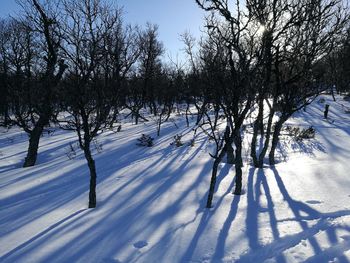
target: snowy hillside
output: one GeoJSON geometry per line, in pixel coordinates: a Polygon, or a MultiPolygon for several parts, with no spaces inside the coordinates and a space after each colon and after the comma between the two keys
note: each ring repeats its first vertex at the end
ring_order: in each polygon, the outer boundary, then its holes
{"type": "Polygon", "coordinates": [[[129,122],[123,124],[121,132],[107,131],[98,137],[97,146],[93,147],[98,176],[97,197],[97,209],[87,209],[89,181],[88,168],[82,152],[76,145],[76,135],[72,132],[57,130],[52,134],[45,134],[40,143],[38,164],[30,168],[21,168],[27,147],[27,139],[25,133],[15,128],[0,132],[0,262],[161,262],[350,262],[350,114],[343,113],[345,108],[350,108],[350,104],[339,97],[334,103],[329,95],[324,97],[330,106],[329,121],[322,120],[324,105],[317,100],[304,111],[300,112],[290,119],[287,124],[303,127],[313,126],[317,132],[315,138],[298,142],[289,136],[283,136],[278,154],[279,163],[273,168],[266,165],[265,169],[257,169],[247,164],[249,149],[244,150],[245,162],[243,169],[245,195],[237,196],[232,194],[234,183],[234,167],[227,164],[220,164],[217,190],[214,197],[212,209],[206,209],[205,205],[213,160],[209,157],[210,145],[203,133],[198,134],[193,148],[188,145],[193,135],[191,128],[187,128],[184,119],[174,115],[174,122],[166,122],[162,128],[160,137],[156,137],[156,125],[152,123],[133,125],[129,122]],[[143,132],[155,138],[153,147],[142,147],[135,144],[143,132]],[[176,134],[184,134],[181,148],[170,144],[176,134]],[[75,157],[68,158],[66,154],[72,154],[71,145],[75,151],[75,157]]]}

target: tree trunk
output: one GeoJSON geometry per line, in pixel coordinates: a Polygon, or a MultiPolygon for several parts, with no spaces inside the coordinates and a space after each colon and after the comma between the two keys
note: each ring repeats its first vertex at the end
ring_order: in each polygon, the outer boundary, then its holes
{"type": "Polygon", "coordinates": [[[46,121],[41,118],[40,118],[36,124],[34,128],[29,135],[29,144],[27,152],[27,155],[24,162],[23,167],[30,167],[35,165],[37,159],[37,155],[38,151],[40,138],[42,134],[44,128],[47,123],[46,121]]]}
{"type": "MultiPolygon", "coordinates": [[[[259,166],[257,154],[257,150],[256,148],[258,132],[261,130],[261,126],[263,126],[263,109],[264,111],[263,103],[263,99],[260,98],[259,103],[258,115],[253,127],[253,134],[251,144],[251,152],[250,154],[253,160],[253,163],[255,167],[258,167],[259,166]]],[[[264,132],[260,131],[261,135],[262,137],[264,132]]]]}
{"type": "Polygon", "coordinates": [[[195,104],[197,111],[197,116],[196,125],[198,125],[202,119],[205,111],[206,109],[205,110],[206,106],[206,102],[203,102],[202,106],[200,108],[199,106],[195,104]]]}
{"type": "Polygon", "coordinates": [[[215,115],[214,124],[214,130],[216,130],[217,125],[219,117],[219,115],[220,107],[217,105],[215,105],[214,108],[215,115]]]}
{"type": "MultiPolygon", "coordinates": [[[[241,195],[242,191],[242,166],[236,164],[235,168],[236,176],[235,183],[235,187],[234,194],[237,195],[241,195]]],[[[236,156],[236,159],[239,163],[239,159],[238,161],[236,156]]]]}
{"type": "Polygon", "coordinates": [[[230,133],[230,128],[229,124],[227,124],[224,136],[225,144],[225,150],[227,159],[227,163],[230,164],[234,164],[235,162],[234,151],[232,145],[232,137],[230,133]]]}
{"type": "Polygon", "coordinates": [[[235,186],[234,194],[237,195],[241,195],[242,185],[242,168],[243,164],[242,157],[242,140],[241,136],[240,131],[239,129],[235,129],[234,134],[234,140],[236,147],[235,169],[236,173],[235,186]]]}
{"type": "Polygon", "coordinates": [[[152,98],[152,103],[151,104],[153,108],[153,112],[154,116],[157,116],[157,107],[156,103],[153,98],[153,95],[152,98]]]}
{"type": "Polygon", "coordinates": [[[162,113],[160,113],[159,118],[157,125],[157,136],[159,137],[160,136],[160,132],[162,121],[162,113]]]}
{"type": "Polygon", "coordinates": [[[96,206],[96,183],[97,175],[96,171],[95,162],[92,157],[90,149],[90,143],[86,143],[85,141],[84,152],[85,158],[86,158],[90,173],[90,182],[89,201],[89,208],[95,208],[96,206]]]}
{"type": "Polygon", "coordinates": [[[325,107],[324,114],[324,118],[327,119],[328,119],[328,118],[329,104],[326,104],[325,107]]]}
{"type": "Polygon", "coordinates": [[[258,167],[258,160],[256,150],[257,152],[256,146],[257,142],[258,130],[258,123],[257,119],[254,123],[253,130],[253,132],[251,144],[251,151],[250,155],[251,155],[253,161],[253,165],[256,167],[258,167]]]}
{"type": "Polygon", "coordinates": [[[284,119],[280,119],[280,120],[276,122],[274,130],[273,135],[272,143],[269,155],[269,161],[270,165],[275,165],[275,153],[279,139],[280,132],[282,128],[282,126],[285,121],[284,119]]]}
{"type": "Polygon", "coordinates": [[[268,147],[269,145],[271,133],[273,117],[274,116],[274,112],[275,111],[271,110],[269,117],[266,131],[265,140],[263,148],[260,153],[259,155],[258,162],[258,168],[263,168],[263,161],[267,152],[268,147]]]}
{"type": "Polygon", "coordinates": [[[188,116],[189,108],[189,104],[188,102],[186,109],[185,115],[186,119],[186,124],[188,128],[189,126],[189,120],[188,116]]]}
{"type": "Polygon", "coordinates": [[[336,100],[334,92],[334,85],[331,89],[331,93],[334,103],[336,100]]]}
{"type": "Polygon", "coordinates": [[[230,139],[226,144],[227,159],[227,163],[230,164],[234,164],[235,162],[235,158],[234,151],[232,146],[232,142],[230,139]]]}
{"type": "Polygon", "coordinates": [[[221,151],[219,155],[215,158],[215,160],[213,164],[211,180],[209,189],[207,201],[206,208],[211,208],[212,206],[212,201],[215,190],[216,181],[217,175],[218,166],[220,163],[226,151],[225,150],[225,146],[221,151]]]}

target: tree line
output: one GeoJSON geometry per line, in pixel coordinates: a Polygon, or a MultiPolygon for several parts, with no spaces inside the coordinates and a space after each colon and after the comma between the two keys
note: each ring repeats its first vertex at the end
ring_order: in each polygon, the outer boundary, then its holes
{"type": "Polygon", "coordinates": [[[194,129],[202,129],[216,146],[212,156],[214,160],[208,197],[207,207],[211,207],[215,187],[218,165],[226,154],[235,166],[235,194],[242,194],[242,152],[244,131],[249,120],[253,127],[250,145],[252,162],[255,167],[262,168],[264,159],[268,155],[270,165],[275,165],[275,154],[283,124],[297,111],[306,107],[323,91],[334,86],[341,92],[350,92],[349,12],[341,0],[317,0],[295,1],[269,0],[259,1],[195,0],[199,8],[207,12],[202,37],[198,42],[188,33],[183,34],[184,51],[187,56],[186,66],[166,63],[162,59],[165,49],[158,36],[158,26],[150,23],[142,27],[124,24],[123,11],[109,2],[101,0],[72,0],[54,1],[22,0],[22,14],[16,18],[0,19],[0,58],[1,126],[19,126],[28,134],[29,144],[23,167],[35,166],[41,136],[45,128],[52,125],[75,132],[88,164],[90,175],[89,207],[96,207],[96,167],[91,151],[91,143],[104,129],[113,127],[117,123],[119,111],[127,108],[135,123],[149,120],[142,113],[143,108],[156,117],[158,137],[163,123],[167,122],[175,105],[183,105],[188,127],[190,107],[196,108],[196,122],[194,129]]]}

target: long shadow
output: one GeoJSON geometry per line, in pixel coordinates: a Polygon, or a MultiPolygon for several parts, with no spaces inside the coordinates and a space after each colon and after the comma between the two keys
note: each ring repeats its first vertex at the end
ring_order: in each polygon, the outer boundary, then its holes
{"type": "Polygon", "coordinates": [[[248,237],[249,246],[251,250],[259,249],[260,245],[258,241],[258,216],[260,204],[259,205],[260,191],[260,185],[256,184],[255,191],[255,198],[254,195],[254,177],[255,171],[256,169],[251,167],[249,170],[247,184],[247,208],[246,225],[246,229],[248,237]]]}
{"type": "Polygon", "coordinates": [[[8,171],[10,171],[16,168],[20,168],[21,164],[21,162],[17,162],[19,163],[16,163],[8,165],[4,165],[0,167],[0,173],[4,173],[8,171]]]}
{"type": "MultiPolygon", "coordinates": [[[[270,189],[267,182],[266,177],[263,170],[259,168],[259,177],[264,190],[265,196],[267,200],[268,211],[270,220],[270,225],[272,232],[274,240],[276,240],[280,238],[280,234],[278,228],[278,224],[277,219],[274,208],[274,205],[271,194],[270,189]]],[[[278,256],[277,256],[276,260],[280,263],[285,263],[286,261],[283,255],[282,254],[278,256]]]]}
{"type": "MultiPolygon", "coordinates": [[[[314,225],[303,231],[302,232],[285,236],[274,241],[267,245],[263,246],[259,249],[250,253],[241,256],[239,260],[236,261],[236,263],[251,262],[264,262],[265,260],[277,257],[285,251],[290,248],[294,247],[299,244],[303,240],[305,240],[310,238],[322,231],[334,226],[329,226],[329,221],[325,218],[320,220],[314,225]]],[[[350,213],[350,211],[348,211],[348,216],[350,213]]],[[[323,262],[322,260],[317,262],[323,262]]]]}
{"type": "Polygon", "coordinates": [[[198,243],[209,221],[212,216],[213,215],[209,209],[205,209],[203,212],[202,216],[194,235],[186,251],[183,255],[180,261],[178,262],[188,262],[191,260],[198,243]]]}
{"type": "MultiPolygon", "coordinates": [[[[185,223],[182,224],[163,236],[160,240],[149,249],[147,253],[150,254],[152,250],[159,246],[163,246],[170,243],[174,233],[192,224],[196,221],[199,216],[201,216],[201,219],[198,225],[194,235],[186,251],[180,259],[176,259],[180,262],[185,262],[189,261],[192,257],[194,253],[198,243],[205,229],[207,229],[207,223],[209,222],[209,218],[212,216],[224,197],[231,192],[230,190],[232,187],[232,182],[231,185],[227,190],[223,197],[220,198],[215,207],[209,210],[205,208],[207,193],[203,194],[199,203],[199,205],[193,218],[185,223]]],[[[181,195],[177,200],[177,204],[173,207],[169,207],[160,213],[158,213],[159,219],[151,220],[156,222],[160,219],[165,217],[169,217],[169,212],[171,212],[171,216],[175,216],[177,211],[179,211],[180,207],[177,209],[173,209],[179,206],[181,200],[189,193],[192,191],[192,187],[191,187],[181,195]]],[[[218,177],[217,185],[219,185],[222,180],[228,173],[230,169],[231,165],[225,165],[220,171],[218,177]]],[[[165,262],[166,253],[162,253],[162,255],[158,255],[156,256],[159,262],[165,262]]],[[[194,189],[198,183],[198,182],[192,184],[194,189]]],[[[137,263],[141,255],[135,259],[137,263]]],[[[209,170],[205,168],[202,173],[209,170]]],[[[208,169],[211,162],[208,163],[208,169]]],[[[157,226],[161,227],[163,223],[157,226]]],[[[198,180],[202,180],[199,176],[198,180]]]]}
{"type": "MultiPolygon", "coordinates": [[[[234,177],[230,185],[227,189],[225,193],[218,199],[213,208],[210,209],[204,208],[206,201],[207,196],[207,192],[203,199],[202,204],[204,210],[201,219],[188,247],[179,262],[187,262],[191,260],[200,239],[206,229],[211,217],[213,216],[223,200],[225,196],[231,193],[234,183],[234,177]]],[[[240,196],[239,197],[235,197],[232,203],[230,211],[223,227],[220,231],[217,241],[215,252],[213,256],[213,259],[219,258],[223,257],[224,251],[225,242],[228,235],[229,229],[236,215],[240,196]]],[[[230,171],[231,165],[226,165],[221,168],[218,176],[217,177],[217,190],[221,182],[230,171]]]]}
{"type": "MultiPolygon", "coordinates": [[[[67,171],[63,174],[45,182],[44,184],[40,184],[2,199],[0,203],[1,207],[0,211],[8,211],[0,220],[0,224],[11,222],[11,227],[2,228],[1,233],[6,234],[27,224],[42,216],[51,212],[88,191],[88,179],[82,181],[81,177],[88,173],[88,168],[84,161],[79,166],[67,171]],[[30,199],[30,202],[35,202],[35,208],[31,205],[25,205],[30,199]],[[74,174],[74,180],[71,179],[74,174]]],[[[103,181],[108,179],[111,173],[101,172],[102,164],[99,159],[107,158],[104,156],[98,156],[96,163],[99,177],[98,178],[98,182],[100,185],[103,181]]],[[[65,161],[60,161],[52,165],[43,165],[39,167],[29,168],[34,170],[32,176],[33,176],[46,170],[56,170],[55,167],[59,167],[65,161]]],[[[129,148],[129,144],[107,154],[113,158],[119,152],[125,152],[125,149],[129,148]]],[[[111,171],[115,170],[113,162],[107,162],[103,159],[103,168],[111,171]]],[[[131,158],[118,165],[118,169],[122,169],[130,164],[131,158]]],[[[133,154],[133,159],[139,158],[138,154],[133,154]]],[[[11,180],[12,183],[16,183],[16,180],[11,180]]],[[[135,150],[130,152],[134,153],[135,150]]]]}
{"type": "MultiPolygon", "coordinates": [[[[328,214],[323,214],[314,209],[302,202],[294,200],[289,194],[287,189],[284,184],[276,168],[272,167],[273,172],[278,186],[282,194],[285,201],[287,202],[295,217],[295,219],[300,225],[304,232],[307,232],[310,228],[307,223],[303,218],[305,219],[305,214],[303,217],[302,213],[305,213],[307,218],[310,220],[315,219],[321,219],[321,221],[327,219],[328,214]]],[[[322,250],[320,245],[317,241],[314,235],[309,235],[308,239],[314,251],[315,259],[320,259],[324,260],[326,257],[320,257],[316,255],[326,254],[328,255],[333,253],[326,253],[322,250]]],[[[324,229],[329,239],[333,245],[338,241],[335,234],[335,229],[331,228],[324,229]]],[[[340,212],[330,213],[331,216],[335,217],[350,213],[349,211],[338,211],[340,212]]],[[[342,255],[338,260],[343,260],[346,258],[342,255]]],[[[310,262],[319,262],[318,260],[314,261],[310,259],[310,262]]]]}
{"type": "MultiPolygon", "coordinates": [[[[158,188],[152,193],[148,194],[144,200],[126,213],[122,214],[120,210],[116,211],[108,211],[109,214],[98,220],[97,224],[90,227],[83,233],[60,248],[55,249],[55,252],[50,253],[50,258],[56,257],[73,245],[79,241],[83,244],[75,251],[70,251],[70,258],[78,260],[81,255],[80,248],[89,250],[94,248],[99,240],[110,240],[117,236],[121,237],[122,244],[116,249],[111,247],[102,253],[105,255],[116,253],[126,245],[124,229],[130,227],[147,209],[150,205],[155,203],[162,193],[166,193],[171,186],[176,182],[180,180],[185,169],[191,159],[195,157],[195,151],[187,161],[183,162],[178,171],[179,176],[171,176],[171,169],[166,168],[159,173],[166,175],[165,177],[157,176],[154,178],[146,178],[140,181],[137,193],[133,195],[129,195],[119,208],[122,210],[123,206],[127,206],[141,191],[145,191],[150,186],[158,188]],[[123,228],[118,227],[115,231],[111,231],[110,222],[128,222],[123,228]],[[94,233],[92,237],[91,233],[94,233]]],[[[154,215],[152,220],[149,228],[156,229],[165,217],[171,218],[181,208],[180,203],[193,189],[197,188],[198,183],[203,181],[200,175],[190,188],[189,187],[171,207],[154,215]]],[[[41,245],[45,244],[48,239],[52,239],[54,236],[50,231],[50,235],[41,236],[32,242],[31,246],[21,247],[21,251],[12,254],[11,259],[20,258],[41,245]]],[[[108,163],[106,171],[100,178],[99,184],[110,177],[109,173],[116,170],[111,163],[116,153],[124,151],[120,149],[102,157],[104,164],[108,163]]],[[[137,161],[142,157],[129,150],[128,154],[121,163],[117,164],[119,170],[132,164],[133,161],[137,161]],[[129,156],[137,156],[131,158],[129,156]]],[[[119,187],[106,201],[118,200],[117,195],[120,191],[119,187]]],[[[169,163],[182,156],[183,150],[173,152],[174,158],[169,163]]],[[[151,169],[155,164],[165,157],[161,154],[147,169],[151,169]]],[[[136,177],[139,177],[146,172],[142,170],[138,175],[134,175],[125,183],[128,183],[136,177]]],[[[107,204],[107,202],[102,202],[96,211],[103,210],[104,203],[107,204]]],[[[135,237],[142,233],[135,230],[131,230],[135,237]]],[[[156,155],[162,152],[156,152],[151,155],[156,155]]],[[[121,185],[122,189],[126,185],[121,185]]],[[[204,167],[205,170],[210,167],[204,167]]],[[[138,148],[136,151],[140,151],[138,148]]],[[[99,163],[97,159],[96,163],[99,163]]]]}
{"type": "MultiPolygon", "coordinates": [[[[157,188],[152,191],[137,204],[133,204],[133,208],[123,213],[112,212],[108,215],[104,216],[103,221],[107,222],[112,221],[124,222],[123,228],[128,230],[128,235],[134,236],[135,238],[140,235],[143,236],[147,235],[147,231],[151,235],[155,229],[160,228],[170,220],[175,215],[181,210],[181,203],[184,198],[195,189],[202,180],[201,176],[198,176],[196,180],[180,195],[172,205],[170,205],[160,212],[153,214],[151,218],[147,222],[145,226],[140,225],[133,229],[132,227],[140,216],[143,216],[147,210],[149,206],[154,205],[158,198],[160,198],[162,194],[166,194],[171,187],[177,182],[181,180],[184,174],[184,170],[187,165],[187,161],[178,168],[178,176],[173,175],[161,181],[155,178],[151,178],[140,183],[138,189],[147,189],[148,185],[153,185],[157,188]]],[[[104,240],[112,238],[110,231],[108,228],[99,233],[97,237],[93,237],[84,245],[84,249],[94,248],[93,247],[97,240],[104,240]]],[[[125,242],[119,244],[117,248],[109,248],[104,251],[105,256],[111,253],[117,253],[123,249],[128,244],[125,242]]],[[[121,200],[121,203],[128,205],[136,195],[134,194],[127,196],[124,200],[126,201],[121,200]]],[[[122,241],[124,233],[123,229],[114,230],[113,236],[117,235],[122,241]]],[[[80,252],[78,251],[70,257],[72,260],[76,259],[77,261],[80,252]]],[[[171,170],[167,167],[158,174],[168,174],[171,170]]],[[[201,174],[209,169],[209,164],[203,168],[201,174]]],[[[126,260],[128,263],[134,255],[130,255],[126,260]]],[[[137,187],[132,193],[138,192],[137,187]]],[[[61,252],[56,252],[58,256],[61,252]]],[[[61,251],[65,251],[63,247],[61,251]]],[[[199,213],[200,209],[196,211],[199,213]]],[[[174,160],[170,161],[168,162],[173,162],[174,160]]],[[[101,221],[100,224],[104,224],[101,221]]],[[[163,242],[167,242],[164,239],[163,242]]]]}
{"type": "MultiPolygon", "coordinates": [[[[278,224],[276,216],[274,209],[274,205],[268,184],[265,175],[264,170],[251,167],[249,171],[248,177],[247,196],[247,200],[248,208],[247,206],[246,227],[246,231],[248,239],[249,246],[251,251],[259,250],[262,246],[259,242],[259,235],[258,237],[259,229],[259,217],[260,213],[268,212],[270,220],[269,220],[274,240],[278,239],[280,236],[278,229],[278,224]],[[265,196],[267,203],[267,208],[263,207],[260,203],[260,199],[265,196]],[[254,176],[256,173],[256,180],[254,185],[254,176]],[[263,189],[264,195],[261,190],[263,189]]],[[[283,263],[286,261],[283,255],[279,255],[277,259],[278,262],[283,263]]]]}
{"type": "Polygon", "coordinates": [[[238,209],[238,205],[240,201],[241,196],[239,195],[234,195],[233,201],[232,201],[231,205],[230,210],[221,230],[220,230],[216,245],[215,251],[212,259],[219,260],[217,259],[222,260],[225,254],[225,246],[228,235],[233,222],[236,217],[238,209]]]}
{"type": "Polygon", "coordinates": [[[274,238],[274,241],[267,245],[260,245],[258,242],[258,234],[257,216],[259,208],[258,196],[253,196],[253,181],[252,177],[254,173],[251,171],[248,180],[248,191],[247,228],[249,243],[252,250],[238,259],[235,263],[252,262],[262,262],[265,260],[273,258],[279,263],[286,262],[285,258],[281,256],[284,251],[297,245],[303,240],[308,240],[312,246],[315,255],[304,262],[322,262],[333,259],[337,257],[340,262],[348,262],[344,255],[338,255],[350,249],[350,238],[339,244],[336,235],[336,229],[343,229],[350,232],[350,227],[338,226],[330,224],[330,220],[340,217],[350,215],[350,210],[345,210],[328,213],[321,213],[307,205],[301,202],[294,200],[290,195],[275,167],[272,170],[279,189],[284,199],[294,214],[294,218],[281,220],[277,220],[273,206],[271,194],[263,171],[258,171],[258,176],[255,190],[255,194],[260,194],[260,190],[257,190],[258,185],[262,185],[267,199],[271,230],[274,238]],[[279,222],[288,221],[297,221],[303,230],[302,232],[284,236],[281,238],[277,227],[279,222]],[[322,250],[318,242],[315,237],[321,231],[325,231],[332,245],[329,249],[322,250]],[[317,223],[309,227],[306,220],[318,220],[317,223]]]}
{"type": "Polygon", "coordinates": [[[62,219],[49,227],[42,231],[38,234],[26,241],[12,250],[3,255],[0,259],[0,261],[6,260],[7,259],[12,255],[20,251],[27,246],[38,239],[42,237],[51,231],[70,220],[71,219],[72,219],[83,212],[87,210],[88,209],[82,209],[62,219]]]}
{"type": "MultiPolygon", "coordinates": [[[[312,208],[304,203],[299,201],[294,201],[289,194],[287,189],[284,184],[276,168],[272,166],[271,170],[273,171],[275,178],[276,181],[280,191],[283,196],[284,200],[288,203],[289,207],[292,211],[295,217],[298,221],[301,227],[304,231],[308,229],[308,223],[303,220],[301,220],[302,213],[306,213],[307,216],[311,218],[315,218],[316,219],[320,217],[320,213],[316,210],[312,208]]],[[[314,237],[310,237],[309,240],[310,244],[311,244],[315,254],[317,254],[321,252],[321,248],[320,246],[314,237]]]]}

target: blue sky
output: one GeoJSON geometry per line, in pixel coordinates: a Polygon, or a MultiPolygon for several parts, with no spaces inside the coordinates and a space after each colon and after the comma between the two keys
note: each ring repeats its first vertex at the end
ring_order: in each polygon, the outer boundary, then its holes
{"type": "MultiPolygon", "coordinates": [[[[124,6],[124,15],[126,23],[144,25],[148,22],[160,25],[159,26],[159,37],[167,50],[166,58],[169,53],[174,59],[183,46],[183,45],[178,36],[185,31],[190,31],[198,39],[200,35],[200,29],[203,22],[203,11],[199,9],[194,0],[121,0],[117,1],[111,0],[109,1],[117,2],[119,6],[124,6]]],[[[19,9],[15,0],[0,0],[0,16],[4,17],[9,14],[13,14],[19,9]]],[[[180,60],[183,56],[180,53],[180,60]]]]}

